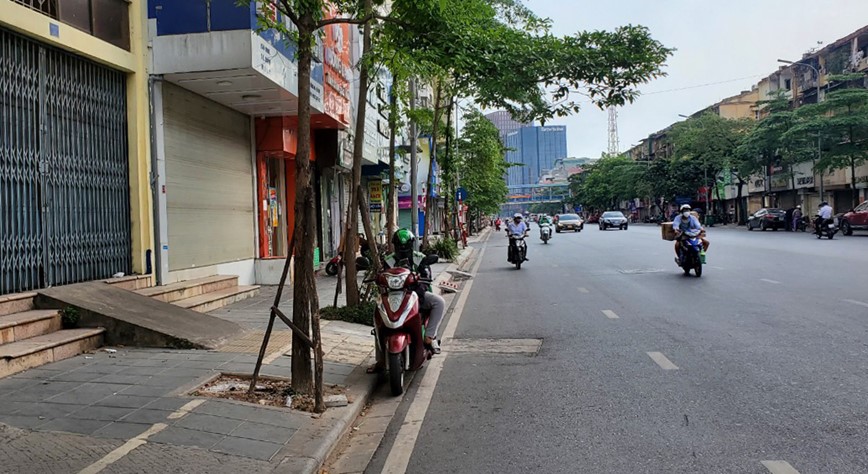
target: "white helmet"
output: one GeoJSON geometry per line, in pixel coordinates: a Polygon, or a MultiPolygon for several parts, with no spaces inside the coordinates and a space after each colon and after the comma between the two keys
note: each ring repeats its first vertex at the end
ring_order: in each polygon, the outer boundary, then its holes
{"type": "Polygon", "coordinates": [[[516,219],[522,219],[523,217],[524,216],[520,213],[515,213],[513,217],[516,219]]]}
{"type": "Polygon", "coordinates": [[[680,206],[680,211],[690,211],[692,210],[690,205],[688,204],[682,204],[684,205],[680,206]]]}

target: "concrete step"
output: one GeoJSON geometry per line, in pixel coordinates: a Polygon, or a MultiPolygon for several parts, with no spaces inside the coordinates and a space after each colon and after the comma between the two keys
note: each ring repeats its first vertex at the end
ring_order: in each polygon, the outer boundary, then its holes
{"type": "Polygon", "coordinates": [[[32,310],[3,316],[0,316],[0,344],[5,344],[51,333],[61,329],[61,316],[57,310],[32,310]]]}
{"type": "Polygon", "coordinates": [[[259,286],[234,286],[234,287],[218,290],[190,298],[176,301],[172,304],[199,312],[206,313],[243,300],[255,296],[259,293],[259,286]]]}
{"type": "Polygon", "coordinates": [[[105,283],[116,287],[125,289],[130,291],[134,291],[152,287],[154,281],[151,275],[129,275],[127,276],[105,280],[105,283]]]}
{"type": "Polygon", "coordinates": [[[104,328],[86,328],[84,329],[75,329],[63,330],[7,344],[0,345],[0,378],[49,363],[66,359],[90,350],[94,350],[102,345],[104,328]]]}
{"type": "Polygon", "coordinates": [[[137,293],[146,296],[165,302],[174,302],[195,297],[209,293],[238,286],[237,285],[238,276],[217,275],[174,283],[167,285],[136,290],[137,293]]]}
{"type": "Polygon", "coordinates": [[[27,311],[34,309],[34,299],[36,296],[36,292],[29,292],[25,293],[21,293],[5,295],[0,295],[0,316],[27,311]]]}

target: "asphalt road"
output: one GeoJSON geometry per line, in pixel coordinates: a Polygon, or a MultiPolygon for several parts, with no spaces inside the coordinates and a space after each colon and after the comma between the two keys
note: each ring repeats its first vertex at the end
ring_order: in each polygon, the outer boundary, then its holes
{"type": "MultiPolygon", "coordinates": [[[[673,261],[672,243],[660,240],[658,227],[635,225],[627,231],[600,231],[591,225],[579,234],[557,234],[547,246],[538,241],[534,225],[529,243],[529,261],[518,271],[506,263],[506,238],[495,234],[484,245],[483,259],[454,337],[460,339],[542,338],[541,350],[535,356],[451,352],[446,359],[406,472],[483,473],[565,472],[572,473],[770,472],[762,461],[784,461],[801,473],[868,473],[868,234],[818,241],[811,234],[710,228],[711,246],[703,278],[684,277],[673,261]]],[[[380,472],[397,430],[391,429],[366,472],[380,472]]]]}

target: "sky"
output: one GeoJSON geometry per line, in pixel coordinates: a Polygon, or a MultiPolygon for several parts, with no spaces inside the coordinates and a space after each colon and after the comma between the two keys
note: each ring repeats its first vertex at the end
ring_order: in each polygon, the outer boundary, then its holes
{"type": "MultiPolygon", "coordinates": [[[[610,30],[622,25],[637,24],[648,27],[653,37],[668,47],[677,49],[664,68],[668,76],[640,86],[639,90],[646,95],[619,109],[619,133],[620,151],[625,151],[650,134],[680,120],[679,114],[688,115],[751,87],[779,67],[778,58],[797,60],[820,41],[829,44],[868,24],[868,0],[579,0],[524,0],[524,4],[540,16],[553,19],[553,33],[566,36],[582,30],[610,30]]],[[[569,156],[598,158],[608,147],[608,114],[587,103],[579,114],[553,120],[550,124],[567,126],[569,156]]]]}

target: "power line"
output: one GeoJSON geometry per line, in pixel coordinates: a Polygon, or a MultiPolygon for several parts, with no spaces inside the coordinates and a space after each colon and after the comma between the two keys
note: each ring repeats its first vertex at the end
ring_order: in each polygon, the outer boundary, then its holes
{"type": "MultiPolygon", "coordinates": [[[[701,84],[696,85],[664,90],[649,92],[640,92],[639,97],[645,96],[661,94],[701,88],[706,87],[731,83],[747,79],[751,79],[766,76],[762,74],[755,75],[747,76],[721,81],[701,84]]],[[[583,101],[579,101],[578,103],[593,103],[596,101],[590,100],[583,101]]],[[[585,91],[574,90],[570,90],[571,93],[582,93],[585,91]]]]}

